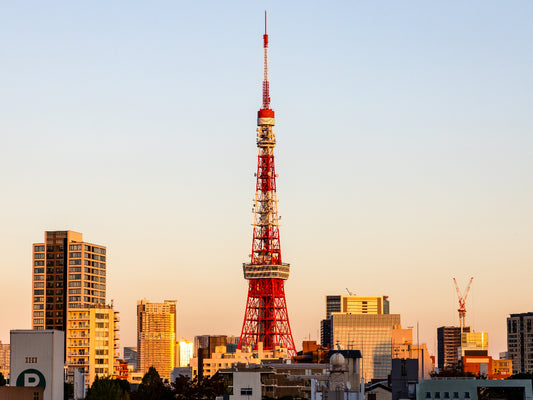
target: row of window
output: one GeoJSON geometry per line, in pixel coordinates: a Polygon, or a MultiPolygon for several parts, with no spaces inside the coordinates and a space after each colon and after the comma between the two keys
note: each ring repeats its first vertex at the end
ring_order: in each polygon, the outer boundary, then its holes
{"type": "MultiPolygon", "coordinates": [[[[105,301],[102,299],[98,299],[94,297],[83,296],[83,301],[88,303],[92,302],[98,304],[98,303],[102,303],[105,301]]],[[[82,301],[82,297],[80,296],[69,296],[68,299],[69,302],[80,302],[82,301]]]]}
{"type": "MultiPolygon", "coordinates": [[[[459,392],[454,392],[452,393],[452,397],[450,397],[450,392],[442,392],[442,398],[441,396],[441,392],[434,392],[434,396],[432,398],[432,393],[430,392],[426,392],[426,394],[425,398],[428,399],[441,399],[439,398],[448,399],[452,398],[455,399],[459,399],[459,392]]],[[[468,399],[471,398],[470,393],[471,392],[464,392],[464,399],[468,399]]]]}
{"type": "MultiPolygon", "coordinates": [[[[84,251],[88,251],[105,255],[107,251],[103,248],[93,247],[95,246],[84,245],[83,248],[84,251]]],[[[72,251],[81,251],[82,249],[82,245],[80,244],[73,244],[69,245],[69,250],[72,251]]],[[[41,250],[39,251],[43,251],[45,250],[41,250]]],[[[37,251],[39,250],[34,250],[37,251]]]]}

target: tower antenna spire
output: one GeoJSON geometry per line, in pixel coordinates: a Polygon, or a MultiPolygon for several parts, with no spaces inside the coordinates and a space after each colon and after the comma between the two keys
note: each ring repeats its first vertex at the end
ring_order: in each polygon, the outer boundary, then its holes
{"type": "Polygon", "coordinates": [[[264,59],[263,68],[263,100],[261,110],[270,110],[270,99],[269,88],[268,53],[268,45],[267,22],[267,13],[265,10],[265,32],[263,36],[263,55],[264,59]]]}

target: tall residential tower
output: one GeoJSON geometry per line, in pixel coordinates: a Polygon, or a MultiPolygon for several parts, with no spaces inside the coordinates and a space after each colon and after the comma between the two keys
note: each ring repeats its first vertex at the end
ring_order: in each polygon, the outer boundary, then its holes
{"type": "Polygon", "coordinates": [[[70,231],[46,231],[44,243],[33,244],[32,303],[32,328],[37,330],[54,329],[65,331],[67,326],[67,312],[72,309],[78,309],[104,305],[106,297],[106,246],[84,242],[81,233],[70,231]]]}
{"type": "Polygon", "coordinates": [[[176,355],[176,300],[166,300],[162,303],[152,303],[146,300],[140,300],[137,305],[137,366],[142,373],[146,373],[151,366],[155,367],[161,377],[170,380],[170,371],[177,366],[176,355]]]}

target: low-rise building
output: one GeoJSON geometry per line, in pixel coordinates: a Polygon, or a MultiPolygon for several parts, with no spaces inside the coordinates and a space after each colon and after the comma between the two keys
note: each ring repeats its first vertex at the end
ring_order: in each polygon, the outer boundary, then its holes
{"type": "Polygon", "coordinates": [[[360,375],[360,362],[361,356],[360,351],[335,351],[330,353],[330,364],[309,364],[301,363],[297,364],[272,362],[265,362],[257,365],[240,363],[228,368],[217,371],[223,378],[228,389],[228,396],[230,400],[259,400],[265,398],[296,398],[316,400],[327,398],[331,400],[342,399],[364,400],[364,388],[361,384],[360,375]]]}
{"type": "Polygon", "coordinates": [[[491,356],[464,356],[461,361],[461,365],[463,372],[471,373],[477,376],[481,376],[490,379],[508,379],[512,374],[512,360],[493,360],[491,356]]]}
{"type": "Polygon", "coordinates": [[[490,399],[501,399],[524,400],[533,398],[531,380],[497,380],[464,378],[444,378],[440,379],[421,380],[418,384],[416,391],[416,399],[436,399],[467,400],[490,399]]]}

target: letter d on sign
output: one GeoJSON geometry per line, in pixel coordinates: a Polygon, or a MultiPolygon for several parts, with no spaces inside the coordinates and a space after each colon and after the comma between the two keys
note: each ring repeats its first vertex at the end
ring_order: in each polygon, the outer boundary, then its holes
{"type": "Polygon", "coordinates": [[[25,373],[24,376],[24,386],[27,387],[35,387],[39,385],[40,380],[38,375],[34,373],[25,373]]]}
{"type": "Polygon", "coordinates": [[[41,372],[36,369],[28,369],[21,372],[18,376],[16,380],[16,386],[35,387],[41,387],[46,388],[46,381],[44,376],[41,372]]]}

